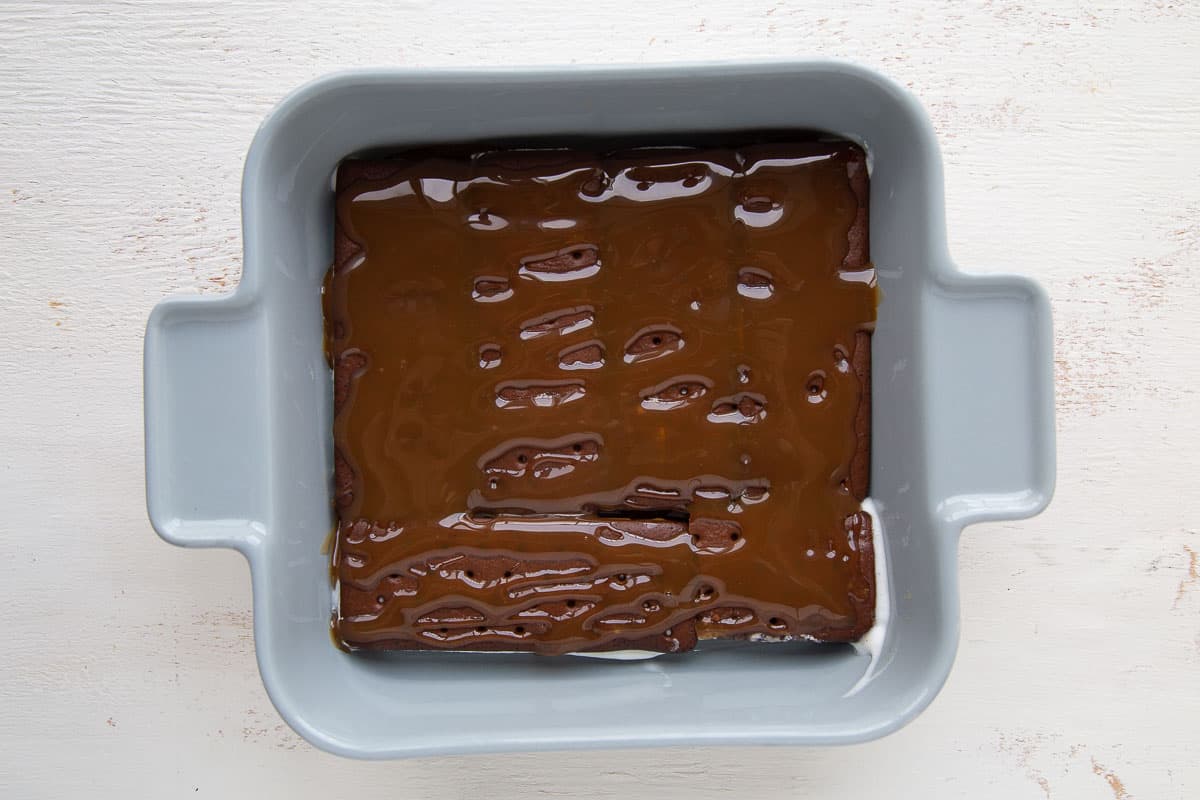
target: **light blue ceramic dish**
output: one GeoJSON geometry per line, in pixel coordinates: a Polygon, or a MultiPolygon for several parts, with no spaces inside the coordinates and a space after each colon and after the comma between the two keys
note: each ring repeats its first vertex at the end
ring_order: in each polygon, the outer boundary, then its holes
{"type": "Polygon", "coordinates": [[[144,348],[148,506],[152,523],[163,538],[179,545],[235,548],[247,556],[253,577],[255,642],[263,681],[282,717],[314,745],[344,755],[379,758],[427,754],[601,746],[750,743],[834,744],[867,740],[899,728],[931,702],[950,670],[958,638],[957,539],[964,526],[981,520],[1014,519],[1038,513],[1050,499],[1055,475],[1050,311],[1045,293],[1028,279],[1007,275],[967,276],[957,270],[945,247],[941,161],[928,119],[910,94],[873,72],[841,62],[453,71],[365,71],[325,77],[292,93],[266,118],[249,151],[243,181],[244,273],[238,289],[228,297],[172,297],[151,314],[144,348]],[[871,248],[884,298],[874,341],[872,492],[886,531],[893,617],[870,681],[856,687],[870,660],[845,646],[798,654],[785,646],[741,647],[631,663],[512,655],[407,653],[376,657],[351,656],[334,648],[329,637],[330,591],[322,544],[331,528],[330,376],[323,355],[319,288],[332,253],[332,176],[339,161],[359,151],[466,140],[580,135],[689,134],[765,128],[818,129],[859,141],[871,155],[871,248]]]}

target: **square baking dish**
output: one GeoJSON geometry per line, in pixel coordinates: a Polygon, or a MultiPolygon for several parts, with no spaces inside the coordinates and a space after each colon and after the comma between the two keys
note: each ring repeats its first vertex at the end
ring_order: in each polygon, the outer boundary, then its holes
{"type": "Polygon", "coordinates": [[[958,638],[957,536],[971,522],[1032,516],[1049,502],[1054,480],[1052,341],[1048,299],[1032,281],[1011,275],[968,276],[956,271],[945,244],[940,157],[929,122],[913,98],[887,79],[855,65],[822,60],[779,64],[448,71],[366,71],[325,77],[294,92],[267,117],[250,148],[243,179],[243,280],[229,296],[171,298],[157,305],[149,321],[145,346],[146,465],[149,517],[162,538],[179,545],[236,548],[248,558],[253,579],[255,643],[263,682],[283,718],[311,743],[337,754],[371,758],[571,747],[747,743],[834,744],[867,740],[897,729],[930,703],[950,670],[958,638]],[[331,505],[331,376],[324,357],[320,285],[332,258],[333,175],[340,160],[352,155],[452,142],[707,136],[748,130],[819,130],[865,146],[871,171],[871,247],[883,300],[873,341],[872,498],[883,525],[890,622],[873,656],[848,646],[713,646],[694,653],[631,663],[511,654],[440,653],[346,654],[331,644],[329,558],[323,547],[335,523],[331,505]]]}

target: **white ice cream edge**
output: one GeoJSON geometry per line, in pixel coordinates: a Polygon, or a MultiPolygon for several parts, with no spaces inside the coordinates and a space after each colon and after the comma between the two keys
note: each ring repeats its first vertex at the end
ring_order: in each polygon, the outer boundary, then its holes
{"type": "Polygon", "coordinates": [[[857,693],[871,681],[877,673],[885,644],[891,616],[890,574],[888,568],[882,521],[873,499],[869,497],[862,502],[862,510],[869,515],[872,521],[872,532],[875,578],[875,612],[873,625],[858,641],[851,643],[857,653],[867,655],[870,659],[866,671],[859,679],[842,697],[848,697],[857,693]]]}

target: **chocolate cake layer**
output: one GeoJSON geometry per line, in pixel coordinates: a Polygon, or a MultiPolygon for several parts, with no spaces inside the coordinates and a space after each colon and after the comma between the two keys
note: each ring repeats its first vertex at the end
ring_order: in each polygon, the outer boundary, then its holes
{"type": "Polygon", "coordinates": [[[855,640],[873,624],[874,563],[870,517],[860,510],[868,489],[870,428],[870,339],[877,296],[868,247],[866,163],[862,151],[850,143],[809,141],[722,149],[646,148],[614,153],[555,150],[415,153],[389,160],[344,162],[338,173],[334,265],[325,289],[328,346],[334,373],[335,502],[340,520],[334,557],[339,589],[336,635],[349,648],[529,650],[550,654],[614,649],[687,650],[702,638],[855,640]]]}

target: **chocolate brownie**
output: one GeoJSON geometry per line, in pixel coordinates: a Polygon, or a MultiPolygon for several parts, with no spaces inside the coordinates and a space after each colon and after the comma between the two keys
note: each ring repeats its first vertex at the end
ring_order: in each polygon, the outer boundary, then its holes
{"type": "Polygon", "coordinates": [[[703,638],[855,640],[873,624],[875,594],[871,519],[860,506],[868,491],[870,438],[870,347],[877,297],[868,241],[868,181],[864,152],[847,141],[797,141],[710,149],[664,147],[602,152],[568,149],[411,152],[391,159],[343,162],[337,174],[334,262],[325,290],[327,344],[334,375],[334,501],[339,519],[333,566],[338,585],[335,638],[350,649],[528,650],[547,654],[624,649],[684,651],[703,638]]]}

